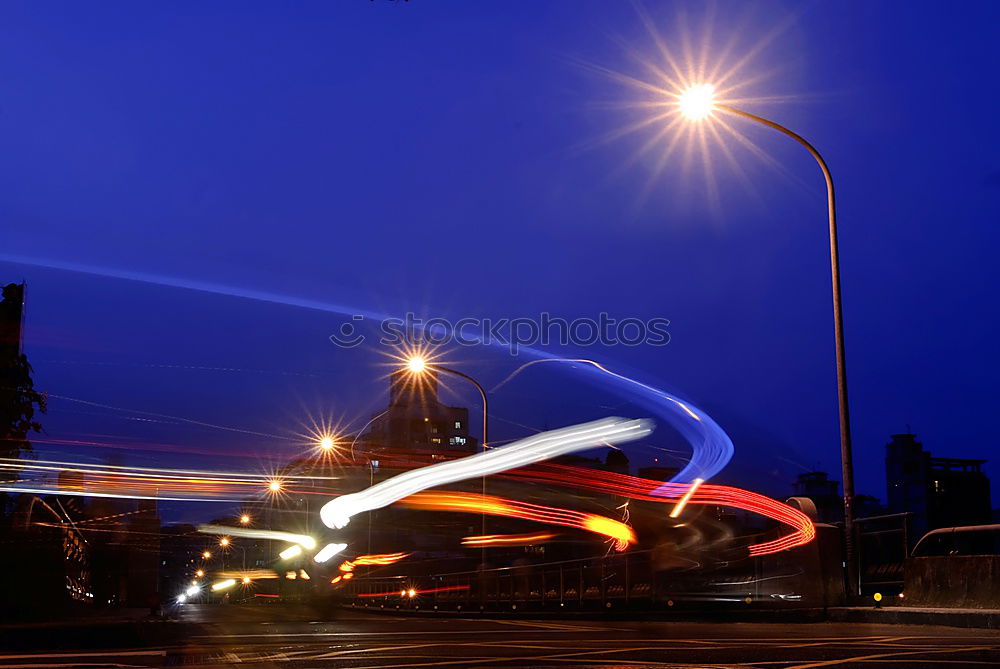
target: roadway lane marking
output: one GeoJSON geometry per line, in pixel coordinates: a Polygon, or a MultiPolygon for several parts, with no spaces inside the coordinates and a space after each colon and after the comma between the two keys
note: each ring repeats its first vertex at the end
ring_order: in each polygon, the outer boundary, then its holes
{"type": "Polygon", "coordinates": [[[74,662],[70,663],[39,663],[0,665],[4,669],[28,669],[32,668],[41,669],[62,669],[78,667],[117,667],[125,669],[148,669],[149,665],[138,665],[122,664],[110,662],[101,662],[81,663],[74,662]]]}
{"type": "Polygon", "coordinates": [[[493,620],[488,622],[519,626],[532,627],[536,628],[563,631],[630,631],[625,629],[605,627],[594,627],[579,625],[533,621],[507,620],[493,620]]]}
{"type": "Polygon", "coordinates": [[[944,649],[924,650],[926,649],[866,655],[797,665],[786,667],[786,669],[814,669],[820,667],[824,667],[853,662],[864,662],[872,660],[880,661],[884,658],[892,658],[907,655],[912,655],[938,653],[947,653],[968,652],[980,650],[995,650],[997,646],[969,646],[944,649]]]}
{"type": "MultiPolygon", "coordinates": [[[[247,638],[275,638],[298,637],[359,637],[376,636],[380,637],[391,636],[411,636],[477,634],[509,634],[506,629],[480,629],[478,630],[427,631],[392,631],[370,632],[325,632],[291,633],[274,632],[270,633],[234,634],[199,635],[191,638],[198,639],[247,638]]],[[[550,631],[570,632],[575,631],[587,631],[586,629],[574,628],[550,628],[550,631]]],[[[607,631],[629,631],[609,629],[607,631]]],[[[527,632],[530,630],[521,630],[527,632]]]]}
{"type": "Polygon", "coordinates": [[[27,659],[42,659],[65,658],[92,657],[121,657],[144,656],[166,656],[166,650],[138,650],[136,651],[69,652],[61,653],[40,653],[5,655],[0,655],[0,660],[27,659]]]}
{"type": "MultiPolygon", "coordinates": [[[[521,662],[521,666],[532,666],[540,661],[575,661],[580,657],[625,652],[637,652],[663,650],[657,647],[632,647],[621,649],[610,649],[594,651],[577,651],[568,653],[534,656],[509,656],[484,658],[480,657],[443,661],[396,664],[389,665],[383,664],[354,667],[353,669],[400,669],[408,667],[427,667],[495,663],[506,662],[510,663],[521,662]]],[[[696,667],[700,669],[705,669],[712,666],[721,667],[746,666],[745,664],[737,665],[729,665],[723,664],[711,665],[703,663],[691,664],[673,662],[643,661],[637,662],[643,666],[688,667],[696,667]]],[[[611,664],[618,666],[624,661],[620,659],[595,659],[589,661],[611,664]]],[[[631,664],[636,664],[636,662],[627,661],[631,664]]]]}

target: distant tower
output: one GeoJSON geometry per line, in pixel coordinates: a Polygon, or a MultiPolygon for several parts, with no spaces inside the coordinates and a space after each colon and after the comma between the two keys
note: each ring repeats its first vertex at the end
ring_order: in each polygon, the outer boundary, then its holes
{"type": "Polygon", "coordinates": [[[439,454],[449,451],[475,452],[479,442],[469,434],[469,413],[467,408],[446,406],[438,400],[438,376],[433,370],[429,369],[417,376],[406,370],[396,371],[390,375],[389,406],[379,417],[373,420],[369,432],[364,435],[366,441],[377,448],[424,450],[439,454]]]}
{"type": "Polygon", "coordinates": [[[985,460],[932,457],[912,433],[893,435],[886,447],[887,498],[890,512],[910,512],[914,513],[912,526],[917,537],[928,530],[942,527],[985,524],[991,521],[990,487],[988,478],[980,469],[985,460]]]}

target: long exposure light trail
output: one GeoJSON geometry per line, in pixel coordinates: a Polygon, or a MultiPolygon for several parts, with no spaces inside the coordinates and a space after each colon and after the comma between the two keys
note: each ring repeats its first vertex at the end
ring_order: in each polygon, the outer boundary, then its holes
{"type": "Polygon", "coordinates": [[[199,525],[198,531],[205,534],[222,535],[230,537],[242,537],[260,539],[271,539],[296,544],[308,549],[314,549],[317,541],[311,536],[282,531],[217,525],[199,525]]]}
{"type": "MultiPolygon", "coordinates": [[[[23,460],[15,458],[0,458],[0,473],[8,472],[17,476],[16,482],[6,481],[5,491],[41,494],[55,494],[91,497],[118,497],[132,499],[157,499],[179,501],[194,501],[208,499],[216,501],[239,501],[239,496],[253,496],[263,491],[271,479],[268,475],[241,472],[211,471],[104,465],[100,466],[53,460],[23,460]]],[[[293,484],[299,481],[337,481],[341,476],[288,476],[288,482],[293,484]]]]}
{"type": "Polygon", "coordinates": [[[432,511],[447,511],[477,513],[521,519],[546,524],[563,526],[584,530],[609,537],[615,541],[615,550],[624,551],[636,538],[632,528],[625,524],[603,516],[571,510],[555,508],[489,496],[451,492],[425,492],[412,495],[401,501],[401,506],[408,508],[432,511]]]}
{"type": "Polygon", "coordinates": [[[683,494],[669,515],[670,518],[678,518],[682,511],[696,491],[704,482],[704,480],[700,478],[696,478],[689,487],[687,491],[683,494]]]}
{"type": "Polygon", "coordinates": [[[344,528],[356,514],[384,507],[423,490],[468,479],[483,477],[605,443],[621,444],[645,437],[652,432],[652,424],[645,420],[629,420],[613,417],[574,426],[540,433],[513,443],[473,455],[405,472],[359,492],[340,496],[321,507],[320,516],[326,526],[335,529],[344,528]]]}
{"type": "MultiPolygon", "coordinates": [[[[554,464],[545,464],[510,472],[516,478],[577,488],[583,488],[639,500],[664,503],[682,498],[693,486],[684,484],[662,482],[609,472],[597,472],[580,468],[554,464]]],[[[726,506],[748,511],[780,522],[793,528],[794,532],[774,540],[748,546],[749,555],[754,556],[772,554],[808,543],[815,538],[815,528],[810,518],[797,509],[757,493],[728,486],[703,484],[691,495],[687,503],[693,505],[726,506]]]]}
{"type": "MultiPolygon", "coordinates": [[[[585,377],[606,388],[609,380],[615,389],[621,391],[630,399],[668,422],[682,434],[692,448],[691,459],[675,477],[675,481],[688,482],[696,478],[710,479],[725,467],[733,455],[733,445],[725,431],[707,415],[689,402],[685,402],[663,390],[612,371],[595,361],[554,358],[551,353],[522,345],[518,352],[534,357],[536,362],[557,361],[576,363],[585,377]]],[[[391,315],[353,306],[198,280],[141,272],[0,252],[0,261],[47,268],[245,299],[349,316],[359,316],[373,323],[385,322],[391,315]]],[[[506,348],[506,343],[463,332],[464,336],[488,346],[506,348]]]]}
{"type": "Polygon", "coordinates": [[[329,543],[325,546],[313,556],[313,561],[320,564],[324,563],[347,548],[347,543],[329,543]]]}
{"type": "Polygon", "coordinates": [[[464,537],[461,541],[461,545],[473,547],[516,546],[528,546],[543,543],[558,536],[555,533],[538,533],[517,534],[495,535],[481,535],[464,537]]]}
{"type": "Polygon", "coordinates": [[[732,458],[734,451],[732,441],[722,428],[709,416],[690,403],[684,401],[665,391],[614,371],[599,362],[583,358],[571,359],[547,356],[523,364],[491,390],[495,391],[529,367],[540,363],[551,362],[577,364],[604,380],[610,379],[612,383],[637,404],[660,415],[670,418],[669,423],[682,435],[692,448],[691,458],[684,468],[673,477],[672,482],[689,482],[697,478],[708,480],[723,469],[732,458]]]}
{"type": "Polygon", "coordinates": [[[458,585],[454,586],[444,586],[436,588],[418,590],[414,588],[373,593],[358,593],[354,596],[360,598],[399,597],[412,598],[423,595],[448,592],[466,591],[470,589],[470,585],[458,585]]]}

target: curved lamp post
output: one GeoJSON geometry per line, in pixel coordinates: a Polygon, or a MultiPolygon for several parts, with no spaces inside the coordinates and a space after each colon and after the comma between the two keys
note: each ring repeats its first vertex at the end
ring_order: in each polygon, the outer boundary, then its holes
{"type": "Polygon", "coordinates": [[[716,102],[714,88],[709,84],[700,84],[689,88],[679,96],[679,104],[682,114],[692,120],[702,120],[709,116],[714,109],[756,122],[778,131],[796,141],[806,149],[818,164],[825,178],[827,195],[831,272],[839,413],[845,528],[845,556],[849,589],[854,595],[859,593],[858,566],[855,561],[854,532],[854,486],[853,461],[847,386],[838,238],[833,179],[829,168],[819,152],[802,136],[774,122],[728,105],[716,102]]]}

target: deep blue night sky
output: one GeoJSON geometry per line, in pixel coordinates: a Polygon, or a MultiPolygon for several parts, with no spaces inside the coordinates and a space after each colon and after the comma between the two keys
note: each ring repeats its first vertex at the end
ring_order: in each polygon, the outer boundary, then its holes
{"type": "MultiPolygon", "coordinates": [[[[591,65],[649,79],[621,43],[654,62],[663,62],[636,9],[624,2],[481,3],[356,1],[335,3],[8,3],[0,27],[0,217],[0,255],[221,284],[399,314],[411,310],[429,316],[591,316],[670,318],[672,342],[664,348],[616,347],[572,351],[669,387],[712,414],[733,437],[738,457],[724,479],[772,494],[788,494],[796,472],[820,468],[840,476],[825,212],[821,176],[806,152],[774,131],[731,122],[769,157],[765,160],[730,140],[735,169],[718,143],[709,143],[707,179],[700,150],[685,162],[683,147],[656,170],[669,137],[644,154],[638,151],[659,126],[604,143],[598,140],[636,120],[638,112],[605,103],[636,98],[636,91],[595,72],[591,65]]],[[[825,154],[837,183],[858,490],[884,499],[883,447],[890,434],[912,429],[934,454],[992,459],[987,473],[1000,482],[995,421],[1000,221],[999,3],[684,3],[644,5],[668,49],[682,57],[685,33],[717,54],[734,39],[723,70],[756,48],[740,73],[745,108],[785,124],[809,138],[825,154]]],[[[36,385],[55,395],[280,435],[298,429],[308,412],[363,422],[385,402],[385,359],[375,346],[339,351],[326,339],[343,321],[336,314],[0,261],[0,280],[29,282],[26,350],[36,369],[36,385]]],[[[76,448],[77,459],[168,465],[227,462],[242,470],[295,452],[291,442],[128,414],[53,397],[44,440],[80,439],[129,447],[76,448]]],[[[497,392],[493,431],[498,440],[613,412],[614,400],[550,371],[524,376],[497,392]]],[[[448,357],[492,386],[518,364],[498,352],[465,348],[448,357]]],[[[473,406],[475,398],[458,385],[449,401],[473,406]]],[[[73,449],[38,443],[42,455],[65,455],[73,449]]],[[[653,450],[635,450],[634,461],[647,462],[653,450]]]]}

